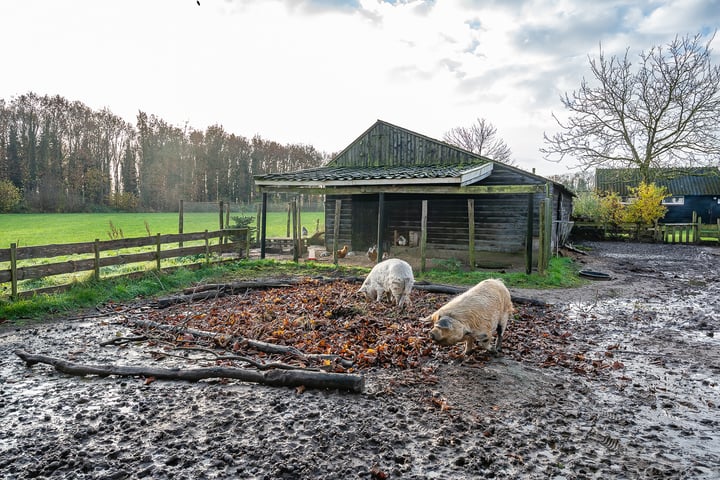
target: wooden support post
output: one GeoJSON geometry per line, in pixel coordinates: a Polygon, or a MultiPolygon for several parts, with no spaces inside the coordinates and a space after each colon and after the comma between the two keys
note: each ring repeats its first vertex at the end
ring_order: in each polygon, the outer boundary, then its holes
{"type": "Polygon", "coordinates": [[[468,216],[468,235],[469,239],[468,248],[468,260],[470,268],[475,269],[475,227],[474,204],[474,199],[470,198],[467,200],[468,216]]]}
{"type": "Polygon", "coordinates": [[[526,274],[529,275],[532,273],[532,265],[533,239],[534,217],[534,194],[532,193],[528,195],[527,227],[526,238],[525,267],[526,274]]]}
{"type": "Polygon", "coordinates": [[[551,254],[551,241],[552,219],[550,198],[544,198],[541,204],[540,211],[540,231],[539,235],[540,245],[538,261],[538,271],[541,275],[545,275],[548,267],[551,254]]]}
{"type": "MultiPolygon", "coordinates": [[[[184,200],[181,199],[179,202],[179,218],[178,233],[181,235],[183,234],[184,230],[184,200]]],[[[181,248],[183,247],[182,235],[181,238],[181,239],[178,245],[180,249],[181,248]]]]}
{"type": "Polygon", "coordinates": [[[255,223],[256,227],[255,232],[255,242],[258,243],[260,242],[260,237],[261,227],[260,229],[261,221],[261,211],[262,207],[261,205],[257,205],[256,214],[256,219],[255,223]]]}
{"type": "Polygon", "coordinates": [[[290,237],[291,222],[292,212],[292,202],[288,202],[287,207],[286,231],[286,237],[290,237]]]}
{"type": "Polygon", "coordinates": [[[299,260],[299,252],[298,246],[299,244],[297,236],[297,227],[298,221],[297,216],[297,203],[295,199],[290,202],[290,207],[292,219],[292,234],[293,256],[293,261],[297,263],[299,260]]]}
{"type": "Polygon", "coordinates": [[[539,228],[538,245],[538,272],[540,275],[544,275],[544,257],[545,249],[544,242],[545,238],[544,231],[545,221],[544,223],[545,212],[543,206],[543,202],[541,202],[539,208],[539,219],[538,224],[539,228]]]}
{"type": "Polygon", "coordinates": [[[383,244],[384,214],[384,192],[380,192],[378,195],[378,218],[377,241],[377,263],[382,262],[384,253],[383,244]]]}
{"type": "Polygon", "coordinates": [[[259,227],[261,232],[260,243],[260,258],[264,260],[266,251],[265,245],[266,241],[266,228],[267,206],[267,193],[263,191],[262,196],[261,221],[259,227]]]}
{"type": "Polygon", "coordinates": [[[552,197],[546,197],[543,202],[543,206],[545,210],[545,270],[549,267],[549,262],[552,257],[552,230],[553,226],[552,215],[552,197]]]}
{"type": "Polygon", "coordinates": [[[336,198],[335,203],[334,221],[333,228],[333,261],[336,266],[338,265],[338,254],[339,244],[338,239],[340,227],[340,221],[342,204],[342,200],[336,198]]]}
{"type": "Polygon", "coordinates": [[[156,235],[156,267],[159,272],[161,269],[161,234],[159,233],[157,234],[156,235]]]}
{"type": "Polygon", "coordinates": [[[302,258],[304,248],[302,234],[302,221],[301,216],[302,200],[300,196],[296,202],[296,213],[297,217],[296,228],[296,239],[297,237],[296,245],[300,258],[302,258]]]}
{"type": "Polygon", "coordinates": [[[428,204],[428,200],[422,200],[421,221],[420,249],[421,262],[420,267],[420,272],[426,272],[426,257],[427,235],[427,226],[428,204]]]}
{"type": "Polygon", "coordinates": [[[250,260],[251,239],[250,227],[245,230],[246,246],[245,244],[246,259],[250,260]]]}
{"type": "Polygon", "coordinates": [[[95,281],[100,281],[100,240],[95,238],[94,245],[94,260],[93,264],[94,268],[94,277],[95,281]]]}
{"type": "Polygon", "coordinates": [[[17,264],[17,243],[11,243],[10,248],[10,266],[11,288],[11,297],[12,301],[17,300],[18,296],[17,264]]]}

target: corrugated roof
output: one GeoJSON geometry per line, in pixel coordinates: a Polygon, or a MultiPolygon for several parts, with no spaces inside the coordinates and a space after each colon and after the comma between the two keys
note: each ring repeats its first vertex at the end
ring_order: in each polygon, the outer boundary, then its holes
{"type": "MultiPolygon", "coordinates": [[[[720,170],[716,168],[695,168],[691,169],[670,168],[666,169],[652,169],[650,172],[656,185],[666,187],[672,196],[689,195],[720,195],[720,170]]],[[[638,186],[640,182],[639,169],[596,169],[596,189],[601,192],[616,192],[622,196],[630,196],[629,188],[638,186]]]]}
{"type": "Polygon", "coordinates": [[[334,166],[309,169],[286,173],[272,173],[255,176],[255,180],[258,185],[274,183],[293,183],[297,182],[325,184],[331,182],[397,181],[420,180],[455,179],[456,182],[460,182],[462,177],[484,166],[491,168],[492,162],[480,162],[480,163],[460,165],[422,165],[400,166],[366,167],[338,167],[334,166]]]}

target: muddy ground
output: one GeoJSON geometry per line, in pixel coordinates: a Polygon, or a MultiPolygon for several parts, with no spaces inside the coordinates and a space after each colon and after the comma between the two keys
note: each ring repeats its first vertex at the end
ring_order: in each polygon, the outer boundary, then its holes
{"type": "Polygon", "coordinates": [[[545,291],[513,290],[513,294],[550,302],[569,352],[582,351],[614,366],[592,374],[559,367],[542,368],[510,352],[479,361],[456,362],[439,359],[431,363],[434,381],[420,380],[414,370],[367,370],[365,394],[272,387],[238,382],[146,382],[138,378],[71,377],[42,364],[27,368],[13,352],[18,348],[88,363],[145,363],[152,360],[141,348],[100,347],[100,341],[132,333],[113,316],[58,321],[24,328],[0,329],[0,478],[134,478],[243,479],[392,478],[423,479],[488,478],[587,479],[627,478],[720,479],[720,247],[613,243],[591,243],[592,252],[577,259],[589,268],[611,274],[610,281],[597,281],[576,289],[545,291]]]}

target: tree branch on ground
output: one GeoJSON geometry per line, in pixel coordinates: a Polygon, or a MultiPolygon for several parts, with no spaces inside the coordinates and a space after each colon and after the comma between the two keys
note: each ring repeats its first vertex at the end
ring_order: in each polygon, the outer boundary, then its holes
{"type": "Polygon", "coordinates": [[[48,364],[54,367],[57,371],[71,375],[80,376],[96,375],[102,377],[112,376],[131,377],[144,377],[148,379],[179,380],[195,382],[200,380],[214,378],[227,378],[273,386],[298,387],[324,389],[335,389],[359,393],[364,390],[364,377],[356,374],[334,373],[300,370],[272,370],[261,372],[254,370],[220,367],[216,367],[189,369],[170,369],[147,367],[108,365],[92,365],[77,363],[46,355],[30,353],[20,349],[13,352],[19,357],[30,367],[38,363],[48,364]]]}

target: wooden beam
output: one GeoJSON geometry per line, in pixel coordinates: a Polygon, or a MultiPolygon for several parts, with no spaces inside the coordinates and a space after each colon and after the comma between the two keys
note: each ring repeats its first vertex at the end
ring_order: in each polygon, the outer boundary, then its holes
{"type": "Polygon", "coordinates": [[[532,265],[533,239],[534,217],[534,194],[528,194],[528,201],[527,225],[526,240],[525,265],[526,274],[529,275],[532,273],[532,265]]]}
{"type": "Polygon", "coordinates": [[[341,211],[342,200],[338,199],[335,199],[335,211],[334,215],[333,236],[333,262],[337,267],[338,263],[338,252],[339,244],[338,240],[340,223],[341,211]]]}
{"type": "Polygon", "coordinates": [[[475,269],[475,228],[474,205],[474,199],[470,198],[467,199],[468,217],[468,233],[469,240],[468,247],[468,260],[470,269],[475,269]]]}
{"type": "Polygon", "coordinates": [[[260,247],[260,258],[263,259],[265,258],[266,248],[265,244],[266,242],[266,234],[267,212],[267,192],[262,192],[261,224],[260,227],[261,228],[260,247]]]}
{"type": "Polygon", "coordinates": [[[420,250],[421,259],[420,270],[421,272],[425,272],[426,268],[426,256],[427,234],[427,224],[428,204],[428,200],[422,200],[421,223],[420,250]]]}
{"type": "Polygon", "coordinates": [[[384,217],[384,192],[380,192],[378,195],[378,214],[377,237],[377,263],[381,262],[383,258],[384,251],[382,241],[383,237],[384,217]]]}
{"type": "Polygon", "coordinates": [[[482,186],[470,186],[462,187],[456,186],[430,185],[412,185],[404,186],[400,185],[360,186],[337,187],[299,186],[288,185],[284,186],[258,186],[261,192],[279,193],[284,192],[329,195],[373,194],[384,193],[398,193],[445,194],[472,195],[491,194],[513,194],[536,193],[545,191],[545,185],[504,185],[482,186]]]}
{"type": "Polygon", "coordinates": [[[290,207],[292,219],[292,233],[293,255],[293,261],[297,263],[299,261],[298,242],[297,234],[298,214],[297,200],[293,199],[290,203],[290,207]]]}

